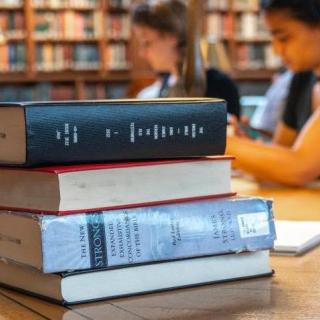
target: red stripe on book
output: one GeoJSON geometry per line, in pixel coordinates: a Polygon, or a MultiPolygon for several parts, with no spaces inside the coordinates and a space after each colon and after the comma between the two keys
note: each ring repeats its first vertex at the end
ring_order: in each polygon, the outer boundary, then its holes
{"type": "Polygon", "coordinates": [[[61,173],[65,173],[81,171],[85,171],[105,169],[126,168],[130,167],[151,166],[171,164],[175,164],[189,162],[211,161],[228,160],[232,160],[235,158],[232,156],[214,156],[210,157],[188,158],[177,159],[171,160],[172,159],[160,160],[141,161],[119,162],[97,163],[70,165],[56,166],[42,167],[31,168],[17,167],[0,167],[0,170],[11,170],[43,172],[60,174],[61,173]]]}

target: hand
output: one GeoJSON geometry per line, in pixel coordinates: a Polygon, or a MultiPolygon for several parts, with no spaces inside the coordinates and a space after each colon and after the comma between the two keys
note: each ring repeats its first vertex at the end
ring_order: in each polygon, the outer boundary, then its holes
{"type": "Polygon", "coordinates": [[[250,128],[249,124],[250,120],[247,116],[241,116],[240,121],[238,120],[236,116],[232,115],[228,115],[228,136],[232,135],[235,136],[251,139],[249,132],[250,128]]]}

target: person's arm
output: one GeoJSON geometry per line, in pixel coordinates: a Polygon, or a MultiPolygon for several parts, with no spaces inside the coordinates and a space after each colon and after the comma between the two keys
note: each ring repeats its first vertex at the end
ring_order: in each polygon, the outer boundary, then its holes
{"type": "Polygon", "coordinates": [[[257,178],[261,180],[271,181],[294,186],[301,186],[314,179],[320,176],[320,108],[317,109],[309,120],[299,135],[291,148],[278,145],[266,145],[259,142],[237,137],[228,137],[227,144],[227,153],[236,156],[236,166],[243,170],[252,174],[257,178]]]}
{"type": "Polygon", "coordinates": [[[287,126],[284,122],[280,122],[277,126],[272,140],[273,143],[278,145],[290,147],[294,144],[295,140],[296,140],[297,134],[296,130],[287,126]]]}

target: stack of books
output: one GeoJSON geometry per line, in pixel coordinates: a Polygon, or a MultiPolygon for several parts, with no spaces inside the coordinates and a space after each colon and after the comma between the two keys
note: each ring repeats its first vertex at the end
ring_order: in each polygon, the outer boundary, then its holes
{"type": "Polygon", "coordinates": [[[163,99],[144,101],[133,100],[6,104],[0,108],[0,159],[4,165],[0,170],[0,284],[62,303],[74,303],[189,286],[272,274],[269,264],[269,249],[273,247],[275,233],[271,202],[260,198],[237,197],[232,193],[230,185],[232,157],[224,156],[227,118],[225,102],[217,99],[163,99]]]}

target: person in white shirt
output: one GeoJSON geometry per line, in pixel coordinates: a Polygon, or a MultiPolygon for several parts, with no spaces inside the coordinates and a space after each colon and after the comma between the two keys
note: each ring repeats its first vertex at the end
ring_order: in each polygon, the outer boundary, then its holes
{"type": "MultiPolygon", "coordinates": [[[[133,29],[139,44],[139,53],[141,57],[147,61],[158,77],[157,81],[150,86],[144,89],[138,94],[138,98],[146,98],[165,97],[169,89],[175,87],[179,87],[179,69],[185,56],[187,40],[187,8],[184,2],[177,0],[160,0],[151,4],[147,1],[138,4],[134,9],[132,13],[133,29]]],[[[239,93],[235,84],[227,75],[216,69],[212,68],[206,71],[206,91],[203,96],[226,99],[228,112],[238,117],[240,113],[239,93]]]]}

